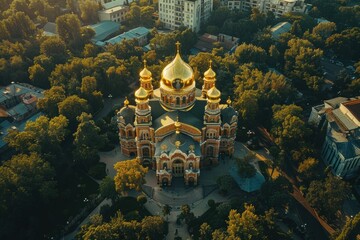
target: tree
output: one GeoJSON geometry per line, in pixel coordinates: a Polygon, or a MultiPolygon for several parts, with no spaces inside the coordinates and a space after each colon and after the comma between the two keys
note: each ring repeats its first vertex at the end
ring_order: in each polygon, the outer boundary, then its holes
{"type": "Polygon", "coordinates": [[[262,230],[260,225],[259,227],[259,216],[255,214],[255,207],[252,205],[245,204],[245,211],[241,214],[235,210],[231,210],[229,214],[229,219],[227,222],[227,232],[231,240],[232,239],[256,239],[262,236],[262,230]]]}
{"type": "Polygon", "coordinates": [[[341,232],[336,238],[336,240],[358,239],[360,238],[360,212],[353,217],[349,218],[348,217],[346,223],[341,232]]]}
{"type": "MultiPolygon", "coordinates": [[[[1,21],[4,27],[0,27],[0,29],[2,28],[6,28],[6,30],[4,36],[0,36],[0,39],[7,39],[6,36],[7,36],[11,39],[27,39],[32,36],[36,33],[36,27],[34,23],[31,20],[28,15],[27,15],[23,12],[17,12],[10,15],[10,16],[5,19],[1,21]]],[[[29,8],[26,6],[25,4],[26,8],[29,8]]]]}
{"type": "Polygon", "coordinates": [[[181,207],[181,212],[179,216],[178,215],[178,219],[183,220],[185,220],[185,223],[189,226],[190,226],[192,222],[195,218],[194,213],[192,213],[189,205],[187,204],[183,204],[181,207]]]}
{"type": "Polygon", "coordinates": [[[170,213],[172,209],[168,204],[165,204],[162,209],[162,212],[164,216],[170,215],[170,213]]]}
{"type": "Polygon", "coordinates": [[[237,99],[235,99],[234,106],[239,112],[240,117],[244,122],[246,125],[251,126],[255,124],[257,120],[257,115],[259,110],[258,101],[258,95],[256,91],[252,90],[245,90],[245,91],[241,93],[240,97],[237,99]]]}
{"type": "Polygon", "coordinates": [[[110,178],[111,177],[107,176],[101,182],[99,186],[101,196],[105,198],[111,199],[113,204],[115,203],[119,196],[117,192],[116,192],[114,179],[110,178]]]}
{"type": "Polygon", "coordinates": [[[317,169],[319,162],[317,159],[313,158],[308,158],[299,164],[298,171],[306,180],[314,179],[316,176],[318,171],[317,170],[317,169]]]}
{"type": "Polygon", "coordinates": [[[142,195],[137,196],[137,201],[139,204],[140,205],[143,207],[144,205],[144,203],[145,205],[147,201],[147,197],[145,195],[141,194],[142,195]]]}
{"type": "Polygon", "coordinates": [[[142,219],[141,224],[141,230],[139,239],[163,239],[165,234],[165,223],[163,219],[159,216],[147,216],[142,219]]]}
{"type": "Polygon", "coordinates": [[[103,146],[104,142],[104,137],[100,135],[100,128],[97,127],[95,123],[92,119],[92,115],[84,112],[76,119],[79,121],[76,132],[73,134],[74,138],[74,142],[75,148],[74,152],[75,160],[80,163],[87,169],[98,159],[97,150],[103,146]]]}
{"type": "Polygon", "coordinates": [[[37,105],[38,108],[45,112],[48,116],[53,117],[58,115],[58,103],[62,102],[66,97],[65,92],[63,88],[59,86],[55,86],[44,92],[44,98],[39,99],[37,105]]]}
{"type": "Polygon", "coordinates": [[[321,37],[324,42],[328,37],[330,37],[332,33],[336,31],[336,24],[333,22],[324,22],[320,23],[316,26],[313,28],[312,33],[321,37]]]}
{"type": "Polygon", "coordinates": [[[336,213],[342,208],[343,203],[348,197],[350,193],[351,189],[349,184],[335,176],[334,176],[329,172],[325,180],[316,180],[311,182],[306,195],[307,200],[314,208],[318,210],[319,214],[326,217],[330,221],[334,221],[336,213]]]}
{"type": "Polygon", "coordinates": [[[72,14],[64,14],[66,15],[59,16],[56,20],[56,29],[59,35],[59,36],[66,44],[68,46],[75,48],[79,47],[80,42],[81,38],[81,25],[80,21],[77,16],[78,15],[72,14]]]}
{"type": "Polygon", "coordinates": [[[261,48],[251,44],[247,44],[243,43],[237,47],[235,51],[235,55],[237,58],[240,64],[247,63],[252,63],[263,64],[265,61],[267,56],[265,50],[261,48]]]}
{"type": "Polygon", "coordinates": [[[205,222],[206,223],[201,224],[200,227],[199,234],[200,232],[200,240],[206,240],[211,239],[212,230],[210,225],[205,222]]]}
{"type": "Polygon", "coordinates": [[[29,78],[33,83],[33,85],[42,87],[43,88],[49,87],[47,86],[49,85],[48,78],[48,74],[44,68],[41,65],[37,64],[32,65],[34,66],[29,67],[28,71],[29,73],[29,78]]]}
{"type": "Polygon", "coordinates": [[[256,156],[253,154],[249,154],[244,157],[245,158],[240,158],[236,159],[238,170],[239,175],[244,178],[249,178],[253,177],[256,173],[256,169],[255,168],[250,162],[256,156]]]}
{"type": "Polygon", "coordinates": [[[55,64],[64,63],[66,60],[68,56],[65,43],[63,40],[57,37],[49,37],[41,43],[40,48],[40,53],[50,58],[52,58],[53,63],[55,64]]]}
{"type": "Polygon", "coordinates": [[[81,92],[85,98],[87,98],[97,89],[97,85],[96,78],[94,77],[86,76],[82,78],[81,87],[81,92]]]}
{"type": "Polygon", "coordinates": [[[226,175],[218,177],[216,181],[218,186],[219,186],[219,191],[225,194],[226,194],[232,190],[234,188],[235,184],[233,178],[229,175],[226,175]]]}
{"type": "Polygon", "coordinates": [[[130,9],[126,14],[126,20],[130,26],[134,27],[139,25],[141,22],[141,7],[139,7],[136,3],[132,3],[130,7],[130,9]]]}
{"type": "Polygon", "coordinates": [[[321,73],[320,69],[321,59],[323,55],[323,51],[319,49],[315,49],[312,43],[306,40],[300,39],[291,39],[288,43],[288,48],[285,52],[284,58],[285,60],[285,71],[290,77],[295,79],[300,84],[302,84],[304,79],[307,87],[312,90],[318,91],[321,83],[321,73]]]}
{"type": "Polygon", "coordinates": [[[359,57],[357,53],[360,51],[360,27],[353,27],[355,28],[350,28],[342,31],[341,33],[337,33],[330,36],[326,41],[326,46],[334,51],[337,55],[347,59],[359,60],[359,57]]]}
{"type": "Polygon", "coordinates": [[[310,134],[311,130],[307,127],[305,123],[301,118],[302,108],[292,104],[293,105],[274,105],[272,108],[273,111],[272,128],[271,130],[272,134],[275,138],[276,143],[279,145],[280,149],[288,152],[295,149],[304,139],[306,137],[310,134]]]}
{"type": "Polygon", "coordinates": [[[149,168],[145,168],[141,165],[139,160],[135,159],[132,160],[122,161],[115,164],[114,167],[117,172],[115,178],[114,177],[115,182],[116,190],[119,194],[125,194],[130,190],[135,189],[136,191],[140,191],[141,187],[145,182],[144,178],[149,168]]]}
{"type": "Polygon", "coordinates": [[[98,20],[98,15],[97,13],[99,9],[99,5],[96,1],[92,0],[83,0],[79,1],[79,7],[82,21],[87,24],[92,24],[97,22],[98,20]]]}
{"type": "Polygon", "coordinates": [[[83,112],[87,112],[88,108],[87,101],[75,95],[73,95],[64,99],[62,102],[58,103],[58,109],[59,113],[65,116],[69,121],[69,126],[72,130],[73,129],[77,126],[77,117],[81,115],[83,112]]]}
{"type": "Polygon", "coordinates": [[[64,116],[60,115],[60,116],[50,119],[44,116],[41,116],[33,122],[29,120],[26,124],[24,131],[20,132],[16,130],[9,132],[5,139],[8,143],[10,147],[14,148],[18,151],[22,153],[28,153],[35,152],[41,154],[60,154],[60,143],[64,140],[67,133],[66,128],[68,124],[68,120],[64,116]]]}
{"type": "Polygon", "coordinates": [[[51,202],[57,195],[56,181],[54,180],[55,172],[48,162],[46,162],[36,153],[32,153],[28,155],[24,154],[15,155],[9,160],[4,162],[0,169],[0,216],[0,239],[39,239],[43,237],[41,228],[49,218],[52,213],[49,211],[51,202]],[[24,230],[19,232],[19,227],[24,230]]]}

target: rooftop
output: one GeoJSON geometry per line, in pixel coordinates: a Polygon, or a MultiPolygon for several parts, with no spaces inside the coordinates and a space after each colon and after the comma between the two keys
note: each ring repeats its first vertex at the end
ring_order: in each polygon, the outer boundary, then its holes
{"type": "Polygon", "coordinates": [[[115,12],[125,9],[127,9],[130,7],[126,6],[114,6],[114,7],[98,11],[98,13],[105,13],[109,14],[115,12]]]}
{"type": "Polygon", "coordinates": [[[93,25],[91,25],[87,26],[95,31],[95,35],[92,39],[92,41],[96,42],[98,41],[102,41],[104,40],[112,34],[119,30],[120,26],[120,24],[112,21],[103,21],[93,25]]]}
{"type": "MultiPolygon", "coordinates": [[[[126,0],[116,0],[114,1],[113,1],[106,3],[103,4],[103,8],[106,9],[115,8],[113,7],[125,5],[127,1],[126,0]]],[[[129,0],[128,1],[130,3],[133,1],[129,0]]]]}
{"type": "Polygon", "coordinates": [[[273,38],[277,40],[280,36],[282,34],[290,31],[292,25],[288,22],[281,22],[275,25],[270,29],[272,33],[273,38]]]}
{"type": "Polygon", "coordinates": [[[150,32],[149,29],[148,29],[144,27],[138,27],[129,31],[112,38],[106,41],[106,43],[113,44],[119,43],[125,39],[137,39],[137,38],[145,36],[150,32]]]}
{"type": "Polygon", "coordinates": [[[351,112],[351,113],[359,122],[360,120],[360,99],[355,99],[357,100],[353,100],[342,104],[351,112]]]}

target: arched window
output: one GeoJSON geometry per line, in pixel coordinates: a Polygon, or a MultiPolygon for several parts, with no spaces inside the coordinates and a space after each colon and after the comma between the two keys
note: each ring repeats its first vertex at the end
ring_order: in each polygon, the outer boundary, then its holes
{"type": "Polygon", "coordinates": [[[176,105],[180,105],[180,97],[176,97],[176,105]]]}
{"type": "Polygon", "coordinates": [[[193,167],[193,163],[191,161],[189,164],[189,169],[192,169],[193,167]]]}
{"type": "Polygon", "coordinates": [[[131,138],[132,136],[132,130],[128,130],[127,133],[128,137],[131,138]]]}
{"type": "Polygon", "coordinates": [[[163,164],[163,169],[165,169],[166,171],[167,167],[167,163],[165,161],[163,164]]]}
{"type": "Polygon", "coordinates": [[[149,149],[150,148],[143,148],[143,157],[149,157],[150,156],[149,149]]]}
{"type": "Polygon", "coordinates": [[[182,99],[182,104],[186,104],[186,97],[184,95],[182,99]]]}

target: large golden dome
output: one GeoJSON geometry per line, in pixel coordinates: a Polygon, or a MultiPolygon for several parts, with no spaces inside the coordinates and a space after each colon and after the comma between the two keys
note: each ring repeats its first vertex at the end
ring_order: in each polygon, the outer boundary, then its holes
{"type": "Polygon", "coordinates": [[[177,53],[173,61],[170,63],[163,69],[162,74],[162,82],[167,86],[171,88],[178,89],[191,84],[194,76],[192,68],[185,62],[182,59],[179,52],[179,43],[177,43],[177,53]]]}

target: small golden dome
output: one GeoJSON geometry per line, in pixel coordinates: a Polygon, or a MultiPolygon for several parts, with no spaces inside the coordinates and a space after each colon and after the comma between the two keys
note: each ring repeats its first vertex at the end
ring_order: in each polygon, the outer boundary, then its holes
{"type": "Polygon", "coordinates": [[[229,106],[230,106],[232,102],[230,96],[229,96],[226,102],[228,105],[229,106]]]}
{"type": "Polygon", "coordinates": [[[150,79],[152,77],[152,73],[147,69],[146,60],[144,60],[144,66],[143,70],[139,73],[139,76],[144,79],[150,79]]]}
{"type": "Polygon", "coordinates": [[[146,90],[142,87],[140,87],[135,93],[135,97],[138,99],[142,100],[148,98],[148,94],[146,90]]]}
{"type": "Polygon", "coordinates": [[[207,94],[208,98],[213,99],[217,99],[221,97],[221,93],[214,85],[212,88],[208,90],[207,94]]]}
{"type": "Polygon", "coordinates": [[[173,81],[177,80],[178,79],[182,81],[186,81],[193,78],[193,71],[191,67],[186,63],[183,61],[180,55],[179,50],[179,44],[181,44],[177,42],[177,53],[173,61],[166,66],[163,70],[162,73],[162,79],[166,81],[169,81],[172,86],[173,81]]]}
{"type": "Polygon", "coordinates": [[[216,77],[216,73],[213,71],[212,66],[212,60],[210,60],[209,63],[209,69],[204,73],[204,77],[207,78],[208,78],[212,79],[216,77]]]}
{"type": "Polygon", "coordinates": [[[128,99],[129,98],[125,97],[124,104],[125,107],[128,107],[129,103],[128,99]]]}

